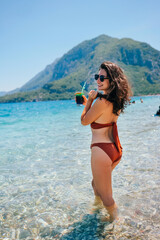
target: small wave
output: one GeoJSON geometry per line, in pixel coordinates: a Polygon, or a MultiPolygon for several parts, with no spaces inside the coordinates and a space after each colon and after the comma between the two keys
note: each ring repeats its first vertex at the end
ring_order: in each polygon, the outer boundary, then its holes
{"type": "Polygon", "coordinates": [[[10,114],[0,114],[0,117],[3,117],[1,118],[6,117],[10,117],[10,114]]]}

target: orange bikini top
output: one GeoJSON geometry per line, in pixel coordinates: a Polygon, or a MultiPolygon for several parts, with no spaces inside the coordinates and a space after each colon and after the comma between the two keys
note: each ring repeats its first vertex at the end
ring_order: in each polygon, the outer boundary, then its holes
{"type": "Polygon", "coordinates": [[[104,124],[93,122],[91,124],[91,128],[96,129],[98,129],[106,127],[113,126],[113,135],[114,141],[118,151],[121,153],[122,153],[122,147],[119,139],[117,126],[116,122],[108,123],[104,124]]]}

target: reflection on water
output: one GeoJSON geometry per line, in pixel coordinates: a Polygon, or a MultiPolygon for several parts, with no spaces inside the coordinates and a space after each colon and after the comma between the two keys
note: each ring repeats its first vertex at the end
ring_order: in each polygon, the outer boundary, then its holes
{"type": "Polygon", "coordinates": [[[114,197],[119,207],[119,219],[113,223],[103,222],[100,219],[107,214],[104,209],[97,214],[89,214],[94,197],[90,182],[92,178],[90,166],[90,141],[91,137],[90,128],[81,126],[79,118],[82,110],[82,108],[75,105],[73,101],[66,101],[35,103],[9,104],[4,104],[0,105],[0,130],[1,134],[0,143],[1,154],[0,155],[0,239],[47,239],[78,240],[87,239],[85,240],[114,239],[122,240],[129,239],[148,239],[155,240],[160,239],[160,193],[159,189],[160,181],[160,163],[159,158],[160,154],[159,141],[160,118],[153,116],[159,105],[160,97],[143,97],[143,105],[136,98],[136,104],[129,106],[126,111],[119,119],[118,123],[119,133],[123,149],[123,157],[121,162],[116,168],[113,173],[113,187],[114,197]]]}

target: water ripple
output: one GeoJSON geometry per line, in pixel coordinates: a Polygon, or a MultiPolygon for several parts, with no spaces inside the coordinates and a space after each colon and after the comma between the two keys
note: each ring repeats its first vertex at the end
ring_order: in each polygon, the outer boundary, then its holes
{"type": "Polygon", "coordinates": [[[123,158],[113,173],[113,189],[114,197],[119,207],[119,219],[113,223],[105,223],[100,220],[107,214],[104,209],[96,214],[89,214],[92,204],[94,196],[91,186],[92,175],[90,165],[90,146],[91,134],[89,126],[85,127],[80,125],[80,116],[83,108],[75,106],[74,101],[62,101],[35,103],[7,104],[0,104],[0,130],[1,134],[0,143],[1,154],[0,159],[0,239],[45,239],[80,240],[115,239],[119,240],[126,239],[148,239],[157,240],[160,233],[160,207],[160,194],[159,190],[160,178],[160,163],[159,158],[160,154],[159,141],[160,118],[152,117],[157,110],[160,99],[159,95],[152,97],[143,97],[143,104],[140,103],[139,98],[135,98],[136,104],[128,106],[125,113],[121,115],[118,122],[119,134],[123,148],[123,158]]]}

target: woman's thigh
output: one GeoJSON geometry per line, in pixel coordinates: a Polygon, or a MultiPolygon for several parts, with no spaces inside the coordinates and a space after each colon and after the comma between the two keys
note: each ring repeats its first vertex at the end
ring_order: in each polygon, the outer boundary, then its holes
{"type": "Polygon", "coordinates": [[[112,172],[113,170],[119,163],[121,159],[117,160],[119,161],[113,162],[112,167],[112,172]]]}
{"type": "Polygon", "coordinates": [[[112,162],[108,155],[100,148],[98,147],[92,147],[91,156],[91,163],[92,171],[94,182],[96,189],[101,196],[106,196],[104,197],[112,196],[112,182],[111,178],[112,168],[112,162]]]}

